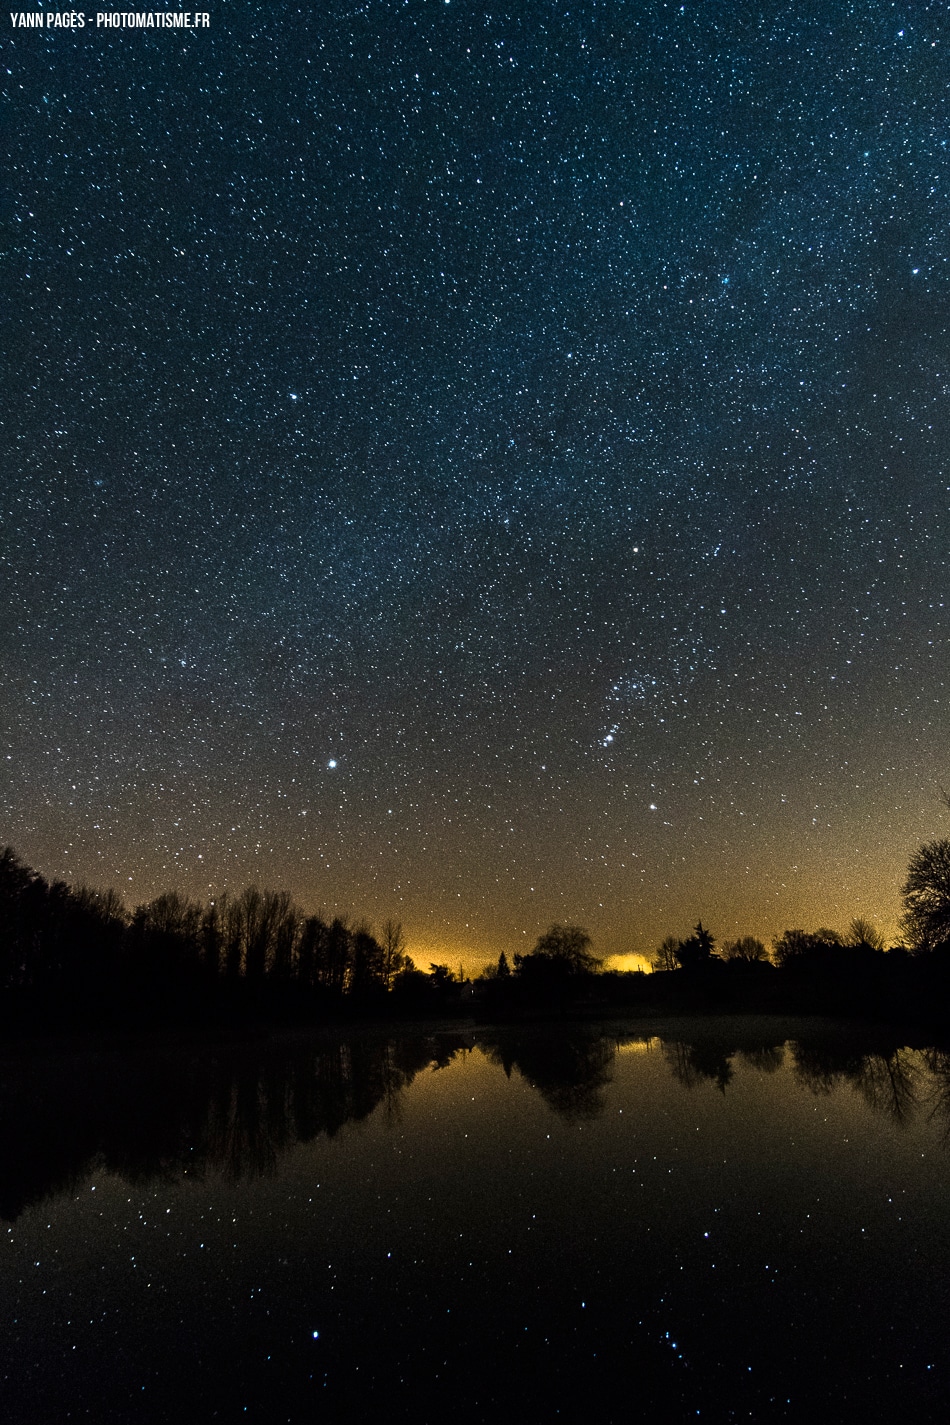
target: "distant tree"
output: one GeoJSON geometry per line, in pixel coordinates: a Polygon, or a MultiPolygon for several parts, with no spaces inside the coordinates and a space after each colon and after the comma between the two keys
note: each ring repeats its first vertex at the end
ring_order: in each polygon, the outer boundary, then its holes
{"type": "Polygon", "coordinates": [[[325,963],[329,928],[319,916],[309,916],[303,921],[297,945],[296,968],[296,980],[301,989],[308,992],[313,990],[320,981],[319,968],[325,963]]]}
{"type": "Polygon", "coordinates": [[[811,943],[811,936],[802,929],[788,929],[773,940],[773,958],[777,966],[782,968],[794,960],[800,959],[807,954],[811,943]]]}
{"type": "Polygon", "coordinates": [[[44,935],[49,887],[39,875],[21,862],[11,847],[6,847],[0,854],[0,988],[7,989],[28,983],[35,974],[44,935]]]}
{"type": "Polygon", "coordinates": [[[306,918],[301,928],[297,949],[297,982],[307,990],[330,995],[336,999],[346,992],[351,969],[351,935],[345,918],[337,917],[329,926],[318,915],[306,918]]]}
{"type": "Polygon", "coordinates": [[[135,921],[152,936],[169,942],[176,941],[190,945],[197,942],[202,918],[202,906],[173,890],[160,895],[147,904],[137,907],[134,916],[135,921]]]}
{"type": "Polygon", "coordinates": [[[66,890],[60,899],[61,917],[59,932],[62,953],[58,956],[58,976],[61,992],[78,1002],[84,1000],[92,1011],[111,1002],[116,995],[122,970],[122,958],[129,917],[121,898],[115,890],[98,890],[81,885],[66,890]]]}
{"type": "Polygon", "coordinates": [[[539,939],[533,950],[527,954],[514,956],[514,973],[521,992],[540,1002],[549,999],[552,1003],[570,999],[583,989],[587,981],[600,969],[602,962],[590,953],[591,938],[583,928],[570,925],[553,925],[539,939]]]}
{"type": "Polygon", "coordinates": [[[222,936],[223,968],[226,979],[232,985],[240,978],[242,955],[242,917],[236,900],[225,892],[218,900],[218,905],[222,936]]]}
{"type": "Polygon", "coordinates": [[[200,935],[203,965],[206,978],[213,983],[217,982],[222,970],[222,955],[224,943],[221,909],[217,901],[211,900],[204,912],[201,923],[200,935]]]}
{"type": "MultiPolygon", "coordinates": [[[[0,903],[6,911],[11,912],[24,896],[32,883],[39,879],[38,874],[22,863],[11,846],[7,846],[0,853],[0,903]]],[[[6,919],[4,924],[10,924],[6,919]]]]}
{"type": "Polygon", "coordinates": [[[796,929],[787,930],[773,941],[773,958],[777,966],[782,967],[807,961],[818,962],[823,958],[827,959],[828,953],[840,949],[844,944],[844,938],[836,931],[826,928],[821,928],[813,932],[796,929]]]}
{"type": "Polygon", "coordinates": [[[242,969],[245,980],[256,985],[263,981],[270,932],[263,894],[257,886],[248,886],[241,894],[236,903],[236,909],[240,940],[242,969]]]}
{"type": "Polygon", "coordinates": [[[603,962],[590,954],[591,936],[579,926],[554,924],[539,939],[529,957],[522,959],[541,957],[560,966],[569,974],[595,973],[603,962]]]}
{"type": "Polygon", "coordinates": [[[352,936],[345,917],[336,917],[330,925],[325,946],[325,955],[321,970],[321,979],[326,988],[335,994],[343,995],[349,987],[352,956],[352,936]]]}
{"type": "Polygon", "coordinates": [[[91,888],[81,885],[73,890],[72,894],[75,904],[83,908],[90,918],[96,920],[104,927],[123,927],[129,924],[130,916],[118,892],[113,888],[102,890],[91,888]]]}
{"type": "Polygon", "coordinates": [[[407,960],[407,965],[396,975],[393,985],[393,994],[396,1000],[405,1004],[425,1004],[431,988],[432,982],[429,976],[415,967],[411,960],[407,960]]]}
{"type": "Polygon", "coordinates": [[[153,990],[160,995],[180,995],[184,981],[198,975],[201,960],[202,942],[201,931],[204,909],[201,904],[175,891],[168,891],[137,907],[132,915],[131,938],[134,972],[138,980],[140,994],[153,990]]]}
{"type": "Polygon", "coordinates": [[[352,958],[350,984],[350,992],[356,996],[364,996],[387,989],[385,967],[385,951],[366,926],[360,926],[354,931],[352,939],[352,958]]]}
{"type": "Polygon", "coordinates": [[[950,840],[938,840],[922,845],[910,861],[907,877],[901,891],[905,910],[901,922],[902,931],[910,948],[917,953],[929,952],[950,945],[950,840]]]}
{"type": "Polygon", "coordinates": [[[845,939],[849,946],[860,947],[879,951],[884,949],[884,938],[874,925],[868,920],[861,917],[856,917],[851,920],[848,933],[845,939]]]}
{"type": "Polygon", "coordinates": [[[699,921],[696,926],[692,935],[680,943],[676,953],[680,965],[685,969],[691,969],[698,968],[708,963],[711,959],[715,941],[713,936],[699,921]]]}
{"type": "Polygon", "coordinates": [[[478,977],[480,981],[493,983],[510,980],[512,972],[510,964],[505,953],[501,952],[497,962],[489,962],[478,977]]]}
{"type": "Polygon", "coordinates": [[[679,966],[678,954],[681,942],[674,936],[667,936],[655,952],[650,963],[654,971],[675,971],[679,966]]]}
{"type": "Polygon", "coordinates": [[[247,979],[256,982],[274,971],[276,959],[285,952],[286,965],[282,965],[281,969],[289,967],[296,930],[297,915],[290,895],[285,891],[259,891],[253,886],[242,896],[241,901],[246,907],[245,934],[245,975],[247,979]]]}
{"type": "Polygon", "coordinates": [[[303,916],[287,892],[280,892],[275,898],[275,905],[271,936],[271,955],[269,967],[270,975],[277,984],[285,985],[290,982],[294,966],[296,948],[303,920],[303,916]]]}
{"type": "Polygon", "coordinates": [[[386,989],[391,989],[397,976],[406,968],[411,966],[412,962],[405,953],[406,941],[401,923],[389,918],[382,926],[380,941],[383,951],[383,976],[386,989]]]}
{"type": "Polygon", "coordinates": [[[175,891],[168,891],[135,908],[126,941],[125,970],[126,987],[138,1012],[146,1017],[178,1012],[191,1001],[202,978],[202,925],[204,906],[175,891]]]}
{"type": "Polygon", "coordinates": [[[720,953],[725,960],[737,960],[749,962],[758,962],[768,960],[768,952],[764,943],[752,936],[745,936],[732,941],[723,942],[720,953]]]}
{"type": "Polygon", "coordinates": [[[430,963],[429,978],[431,985],[438,990],[442,990],[456,982],[456,978],[448,965],[442,964],[430,963]]]}

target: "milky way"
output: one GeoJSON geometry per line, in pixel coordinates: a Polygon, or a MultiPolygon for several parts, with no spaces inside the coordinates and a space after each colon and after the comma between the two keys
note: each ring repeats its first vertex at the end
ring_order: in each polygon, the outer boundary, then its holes
{"type": "Polygon", "coordinates": [[[8,372],[4,386],[2,786],[0,836],[46,875],[116,885],[131,905],[171,885],[197,893],[253,881],[291,889],[310,908],[401,918],[421,959],[522,949],[552,920],[587,925],[600,953],[643,950],[701,918],[720,936],[874,918],[893,932],[902,870],[919,840],[948,831],[937,787],[950,780],[947,629],[950,153],[950,16],[944,3],[524,3],[508,8],[437,0],[308,6],[219,4],[201,30],[6,30],[8,372]]]}

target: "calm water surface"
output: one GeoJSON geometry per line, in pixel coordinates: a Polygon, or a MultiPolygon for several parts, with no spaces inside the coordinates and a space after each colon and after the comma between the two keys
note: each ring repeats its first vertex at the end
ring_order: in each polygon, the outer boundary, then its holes
{"type": "Polygon", "coordinates": [[[807,1023],[690,1021],[665,1026],[302,1036],[237,1044],[192,1041],[137,1050],[7,1051],[0,1064],[2,1096],[0,1405],[8,1421],[275,1421],[552,1419],[762,1421],[946,1420],[948,1393],[950,1055],[880,1032],[873,1038],[807,1023]]]}

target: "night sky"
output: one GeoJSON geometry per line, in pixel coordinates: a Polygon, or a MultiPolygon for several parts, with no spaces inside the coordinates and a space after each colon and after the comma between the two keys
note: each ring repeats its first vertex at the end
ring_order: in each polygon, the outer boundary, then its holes
{"type": "Polygon", "coordinates": [[[131,906],[171,887],[201,895],[254,882],[291,891],[309,910],[402,920],[417,959],[477,962],[526,947],[554,920],[586,925],[599,955],[644,952],[702,918],[719,938],[870,919],[894,935],[902,874],[919,841],[948,832],[938,786],[950,783],[947,584],[950,361],[950,6],[813,0],[489,4],[424,0],[213,3],[207,30],[96,30],[4,29],[6,321],[0,564],[0,837],[46,876],[117,887],[131,906]]]}

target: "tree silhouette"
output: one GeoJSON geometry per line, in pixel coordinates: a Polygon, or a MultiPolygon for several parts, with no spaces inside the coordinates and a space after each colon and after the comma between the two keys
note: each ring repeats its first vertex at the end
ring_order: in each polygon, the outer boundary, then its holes
{"type": "Polygon", "coordinates": [[[132,916],[130,938],[130,970],[138,996],[144,1004],[150,1000],[153,1006],[163,1002],[170,1004],[188,987],[192,989],[198,977],[202,951],[201,930],[204,910],[201,904],[171,890],[136,908],[132,916]]]}
{"type": "Polygon", "coordinates": [[[386,957],[385,950],[365,926],[360,926],[354,933],[352,939],[351,993],[357,997],[365,997],[386,987],[386,957]]]}
{"type": "Polygon", "coordinates": [[[222,959],[224,940],[220,907],[216,901],[211,901],[205,910],[201,922],[200,935],[201,949],[205,978],[212,985],[216,984],[222,972],[222,959]]]}
{"type": "Polygon", "coordinates": [[[309,916],[303,922],[297,948],[296,977],[299,987],[306,992],[312,992],[319,982],[318,967],[324,960],[329,928],[319,916],[309,916]]]}
{"type": "Polygon", "coordinates": [[[732,941],[723,942],[721,953],[726,960],[736,960],[748,962],[758,962],[768,960],[768,952],[763,942],[752,936],[745,936],[732,941]]]}
{"type": "Polygon", "coordinates": [[[294,968],[295,955],[303,918],[301,913],[287,892],[278,895],[272,932],[270,972],[274,983],[284,987],[290,983],[294,968]]]}
{"type": "Polygon", "coordinates": [[[880,951],[884,949],[884,939],[872,922],[862,917],[854,917],[850,923],[846,943],[851,946],[880,951]]]}
{"type": "Polygon", "coordinates": [[[539,939],[533,951],[524,955],[514,954],[515,977],[521,994],[542,1001],[559,1002],[574,995],[600,967],[602,962],[590,953],[591,937],[580,927],[569,925],[553,925],[539,939]]]}
{"type": "Polygon", "coordinates": [[[906,880],[901,891],[905,909],[901,922],[902,931],[911,949],[919,953],[950,947],[950,840],[939,840],[923,844],[911,859],[906,880]]]}
{"type": "Polygon", "coordinates": [[[680,965],[685,969],[695,969],[709,963],[712,957],[713,946],[715,942],[712,934],[699,921],[695,927],[693,935],[679,944],[676,954],[680,965]]]}
{"type": "Polygon", "coordinates": [[[530,956],[521,959],[544,957],[547,961],[558,964],[569,974],[593,973],[599,968],[602,962],[590,953],[591,936],[579,926],[554,924],[539,938],[530,956]]]}
{"type": "Polygon", "coordinates": [[[826,928],[821,928],[811,933],[800,929],[789,929],[773,941],[773,959],[780,968],[793,965],[819,962],[844,944],[843,937],[836,931],[826,928]]]}
{"type": "Polygon", "coordinates": [[[380,941],[383,952],[383,976],[386,988],[391,989],[397,976],[405,969],[411,966],[411,962],[405,952],[406,942],[401,923],[389,918],[382,926],[380,941]]]}
{"type": "Polygon", "coordinates": [[[667,936],[655,952],[650,963],[654,971],[673,971],[679,967],[678,953],[681,942],[674,936],[667,936]]]}

